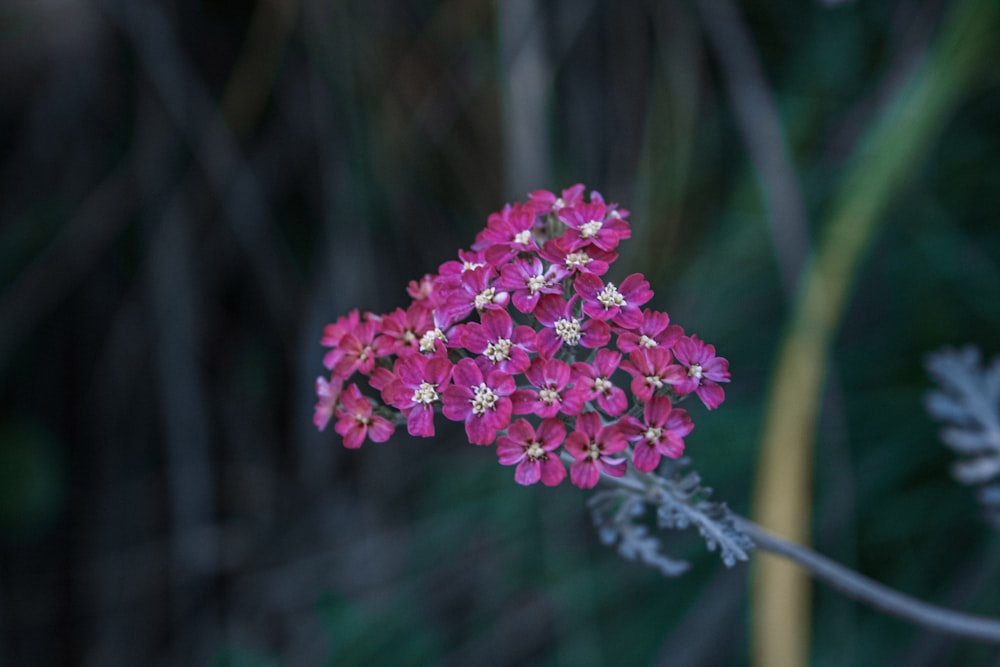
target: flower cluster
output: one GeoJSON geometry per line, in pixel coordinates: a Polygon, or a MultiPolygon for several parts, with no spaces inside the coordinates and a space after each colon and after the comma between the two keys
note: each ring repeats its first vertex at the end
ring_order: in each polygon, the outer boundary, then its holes
{"type": "Polygon", "coordinates": [[[685,333],[666,313],[642,307],[654,297],[648,281],[637,272],[616,283],[604,278],[617,258],[618,243],[631,236],[627,212],[593,192],[587,200],[581,184],[557,194],[546,191],[533,192],[527,202],[508,205],[491,216],[473,246],[406,288],[413,302],[406,308],[382,315],[354,311],[325,327],[321,343],[329,349],[322,361],[331,374],[316,380],[315,425],[322,431],[333,418],[346,447],[359,448],[366,439],[383,443],[404,421],[411,435],[429,437],[435,434],[434,414],[463,424],[470,443],[495,446],[500,464],[514,466],[517,483],[557,485],[568,475],[563,460],[570,462],[570,481],[583,489],[595,486],[601,475],[623,476],[630,457],[637,471],[652,472],[664,457],[678,458],[694,425],[686,411],[673,404],[692,393],[712,410],[725,399],[720,383],[729,382],[728,360],[717,356],[713,346],[685,333]],[[362,376],[378,399],[366,396],[353,378],[362,376]]]}

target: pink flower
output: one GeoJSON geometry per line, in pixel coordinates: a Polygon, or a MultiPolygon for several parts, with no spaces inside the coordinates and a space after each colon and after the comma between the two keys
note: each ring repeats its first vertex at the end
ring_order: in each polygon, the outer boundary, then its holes
{"type": "Polygon", "coordinates": [[[708,409],[715,409],[724,399],[724,391],[718,383],[731,381],[727,359],[716,356],[714,346],[703,342],[695,336],[681,338],[675,343],[673,350],[677,361],[686,372],[672,382],[674,390],[678,395],[685,395],[694,391],[708,409]]]}
{"type": "Polygon", "coordinates": [[[528,314],[533,312],[541,296],[545,294],[561,295],[563,290],[560,280],[567,274],[556,265],[550,265],[546,270],[541,260],[536,257],[528,259],[517,259],[512,262],[502,266],[500,279],[496,282],[500,288],[511,291],[513,305],[518,311],[528,314]]]}
{"type": "Polygon", "coordinates": [[[515,414],[534,414],[542,418],[554,417],[558,413],[577,415],[582,409],[584,401],[582,390],[567,387],[571,378],[571,368],[567,363],[556,359],[544,359],[540,357],[534,359],[525,374],[528,379],[538,391],[531,389],[519,389],[511,396],[515,414]]]}
{"type": "Polygon", "coordinates": [[[345,334],[353,330],[360,322],[361,318],[358,310],[354,309],[348,315],[342,316],[333,323],[327,324],[324,328],[324,332],[320,342],[324,346],[332,348],[324,357],[323,364],[328,370],[332,370],[344,352],[338,347],[345,334]]]}
{"type": "Polygon", "coordinates": [[[364,397],[356,384],[351,384],[341,394],[341,409],[337,410],[338,421],[335,425],[335,431],[343,437],[345,447],[355,449],[361,447],[366,437],[374,442],[385,442],[393,434],[395,427],[385,418],[374,415],[372,405],[368,398],[364,397]]]}
{"type": "Polygon", "coordinates": [[[427,357],[416,354],[397,361],[394,370],[397,379],[384,388],[383,395],[389,404],[399,409],[407,417],[407,426],[409,434],[415,436],[430,437],[435,434],[433,422],[434,404],[441,402],[441,392],[448,383],[452,369],[452,364],[446,356],[427,357]]]}
{"type": "Polygon", "coordinates": [[[538,350],[541,355],[548,358],[553,356],[563,344],[572,347],[580,345],[589,349],[601,348],[610,341],[610,327],[604,322],[574,316],[573,311],[576,297],[567,302],[557,295],[542,295],[533,315],[544,326],[538,333],[538,350]]]}
{"type": "Polygon", "coordinates": [[[509,396],[516,390],[516,383],[510,375],[499,370],[494,370],[484,377],[483,373],[472,359],[467,358],[459,361],[455,366],[452,373],[453,384],[446,388],[442,396],[444,417],[454,421],[464,421],[466,432],[471,443],[479,445],[491,444],[495,440],[497,432],[507,427],[512,416],[512,405],[509,396]]]}
{"type": "Polygon", "coordinates": [[[599,480],[602,472],[615,477],[623,476],[626,468],[626,458],[613,455],[627,449],[627,441],[616,425],[602,426],[600,418],[596,412],[588,412],[580,415],[576,422],[576,430],[567,437],[565,448],[576,460],[571,467],[570,474],[573,484],[581,488],[593,488],[599,480]]]}
{"type": "Polygon", "coordinates": [[[621,287],[617,287],[611,282],[605,283],[599,278],[590,274],[581,274],[575,279],[574,287],[584,301],[583,312],[593,318],[608,321],[627,329],[635,329],[643,323],[643,317],[639,307],[649,301],[654,295],[648,283],[640,273],[628,275],[621,283],[621,287]]]}
{"type": "Polygon", "coordinates": [[[620,240],[629,238],[631,233],[628,223],[618,217],[606,217],[606,208],[603,202],[599,201],[588,204],[578,204],[572,207],[566,208],[559,212],[559,217],[568,227],[564,237],[569,241],[569,246],[575,249],[590,245],[606,251],[613,251],[618,245],[620,240]]]}
{"type": "Polygon", "coordinates": [[[382,347],[376,343],[376,337],[380,332],[380,322],[373,318],[359,323],[349,331],[345,333],[338,343],[339,358],[332,369],[333,376],[345,380],[349,378],[354,372],[358,371],[365,375],[370,375],[374,367],[376,358],[383,356],[389,352],[384,350],[380,353],[377,348],[382,347]]]}
{"type": "Polygon", "coordinates": [[[545,243],[539,253],[542,258],[560,267],[568,274],[592,274],[598,276],[603,275],[608,271],[610,264],[619,257],[616,253],[604,250],[595,246],[588,246],[580,248],[574,248],[571,241],[564,236],[560,236],[545,243]]]}
{"type": "Polygon", "coordinates": [[[406,289],[407,293],[416,303],[427,304],[432,297],[435,277],[430,274],[425,274],[419,281],[415,280],[411,280],[408,284],[406,289]]]}
{"type": "Polygon", "coordinates": [[[462,272],[456,285],[447,290],[439,307],[442,312],[454,321],[462,320],[474,310],[481,312],[488,310],[505,308],[509,298],[509,294],[499,290],[493,285],[494,271],[493,267],[483,266],[462,272]]]}
{"type": "Polygon", "coordinates": [[[381,330],[383,335],[378,338],[375,343],[376,350],[381,357],[392,354],[403,356],[419,351],[419,344],[422,337],[432,326],[432,312],[419,302],[413,302],[406,311],[398,308],[382,318],[381,330]]]}
{"type": "Polygon", "coordinates": [[[557,212],[568,206],[573,206],[583,202],[583,197],[585,186],[578,183],[562,191],[561,196],[557,196],[552,192],[545,190],[538,190],[533,192],[529,195],[531,202],[539,204],[543,213],[553,212],[557,212]]]}
{"type": "Polygon", "coordinates": [[[636,443],[634,447],[633,459],[636,469],[645,472],[651,472],[658,466],[662,456],[677,458],[681,456],[684,450],[683,437],[690,433],[694,424],[683,409],[672,408],[671,400],[665,396],[654,396],[644,407],[644,423],[633,417],[624,417],[619,424],[622,431],[627,439],[636,443]]]}
{"type": "Polygon", "coordinates": [[[471,352],[482,355],[485,363],[480,365],[486,373],[492,367],[509,374],[522,373],[530,364],[529,351],[534,351],[537,336],[532,328],[525,325],[514,327],[511,316],[505,310],[490,310],[482,313],[480,323],[472,322],[464,325],[460,339],[460,344],[471,352]]]}
{"type": "Polygon", "coordinates": [[[679,366],[670,364],[672,360],[670,352],[664,348],[651,348],[639,347],[629,355],[628,360],[622,364],[621,368],[633,376],[631,384],[631,390],[634,395],[647,404],[657,390],[669,384],[673,384],[681,380],[684,371],[679,366]]]}
{"type": "Polygon", "coordinates": [[[582,398],[587,401],[597,400],[598,406],[610,416],[618,416],[628,408],[628,402],[624,391],[612,382],[611,377],[618,368],[621,361],[622,355],[609,349],[599,349],[591,365],[584,362],[575,362],[572,367],[573,380],[577,389],[582,392],[582,398]]]}
{"type": "Polygon", "coordinates": [[[566,476],[565,468],[555,451],[566,437],[565,427],[559,419],[544,419],[540,424],[537,432],[526,419],[519,419],[509,426],[507,434],[497,439],[497,451],[499,462],[503,465],[517,465],[515,473],[515,481],[522,485],[530,485],[539,481],[548,486],[558,485],[566,476]]]}
{"type": "Polygon", "coordinates": [[[643,321],[635,331],[621,331],[618,336],[617,345],[618,349],[625,353],[629,353],[640,347],[651,348],[655,347],[670,348],[683,334],[683,329],[676,325],[670,325],[669,314],[648,309],[644,309],[643,314],[643,321]]]}
{"type": "Polygon", "coordinates": [[[341,392],[342,386],[342,382],[328,382],[324,377],[317,377],[315,384],[315,389],[318,399],[314,409],[314,424],[319,431],[323,431],[332,417],[334,409],[341,392]]]}
{"type": "Polygon", "coordinates": [[[508,205],[500,212],[489,215],[487,227],[477,236],[476,247],[486,247],[484,255],[488,263],[494,266],[500,266],[520,252],[534,252],[538,248],[534,235],[537,216],[537,208],[518,204],[513,206],[508,205]]]}

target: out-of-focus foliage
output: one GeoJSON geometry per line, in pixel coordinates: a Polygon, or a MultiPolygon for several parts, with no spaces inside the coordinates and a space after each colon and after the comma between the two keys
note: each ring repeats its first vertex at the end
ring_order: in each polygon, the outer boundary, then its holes
{"type": "MultiPolygon", "coordinates": [[[[487,448],[471,447],[454,428],[432,442],[408,440],[346,452],[333,433],[316,434],[310,419],[323,323],[356,306],[384,313],[407,300],[403,287],[468,245],[490,212],[532,190],[585,182],[631,210],[635,237],[624,244],[622,264],[651,278],[658,308],[695,328],[731,361],[733,380],[721,409],[701,415],[687,448],[714,497],[746,513],[763,414],[762,398],[788,309],[758,170],[740,132],[722,61],[706,39],[706,19],[692,2],[473,1],[33,2],[14,0],[0,10],[0,478],[0,661],[4,664],[518,664],[739,664],[747,662],[745,568],[725,569],[695,534],[669,533],[669,552],[692,563],[685,576],[668,580],[601,545],[578,489],[519,488],[487,448]]],[[[948,344],[975,342],[992,358],[1000,319],[1000,78],[987,68],[887,207],[833,346],[818,431],[813,522],[816,548],[884,583],[944,604],[995,616],[1000,592],[999,543],[977,512],[975,493],[950,479],[952,458],[923,409],[925,353],[948,344]]],[[[855,148],[908,74],[924,66],[950,3],[902,0],[882,3],[742,3],[738,9],[774,101],[807,215],[806,239],[816,239],[855,148]]],[[[813,664],[995,664],[996,650],[924,633],[816,587],[811,655],[813,664]]]]}

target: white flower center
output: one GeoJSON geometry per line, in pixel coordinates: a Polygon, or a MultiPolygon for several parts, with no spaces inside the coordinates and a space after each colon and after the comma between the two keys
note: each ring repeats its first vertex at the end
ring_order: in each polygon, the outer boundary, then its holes
{"type": "Polygon", "coordinates": [[[485,356],[495,363],[510,359],[509,352],[512,346],[512,341],[508,339],[499,339],[494,343],[492,342],[488,344],[485,352],[485,356]]]}
{"type": "Polygon", "coordinates": [[[443,332],[438,328],[435,328],[425,333],[420,339],[419,348],[421,352],[428,353],[433,352],[435,348],[435,341],[440,340],[447,343],[447,339],[443,332]]]}
{"type": "Polygon", "coordinates": [[[463,260],[463,272],[469,271],[478,268],[485,266],[485,263],[472,262],[468,260],[463,260]]]}
{"type": "Polygon", "coordinates": [[[571,269],[575,267],[582,267],[587,265],[591,261],[592,261],[585,251],[577,251],[566,255],[565,262],[567,269],[571,269]]]}
{"type": "Polygon", "coordinates": [[[689,377],[693,377],[700,380],[703,374],[703,368],[698,364],[692,364],[689,368],[687,373],[689,377]]]}
{"type": "Polygon", "coordinates": [[[512,242],[523,245],[528,245],[531,239],[531,230],[523,230],[515,235],[512,242]]]}
{"type": "Polygon", "coordinates": [[[546,278],[542,275],[536,275],[529,278],[526,284],[532,294],[534,294],[546,286],[546,278]]]}
{"type": "Polygon", "coordinates": [[[663,429],[659,427],[649,427],[644,434],[644,437],[650,442],[654,442],[658,441],[662,437],[663,429]]]}
{"type": "Polygon", "coordinates": [[[653,339],[645,335],[641,335],[639,342],[639,345],[643,346],[647,348],[653,348],[658,346],[658,343],[653,339]]]}
{"type": "Polygon", "coordinates": [[[493,303],[496,293],[494,287],[489,287],[475,296],[474,305],[477,310],[482,310],[489,304],[493,303]]]}
{"type": "Polygon", "coordinates": [[[592,441],[589,445],[587,457],[593,460],[597,460],[601,455],[601,453],[597,443],[592,441]]]}
{"type": "Polygon", "coordinates": [[[580,237],[583,239],[589,239],[597,235],[602,227],[603,222],[599,221],[593,220],[587,223],[586,223],[580,227],[580,237]]]}
{"type": "Polygon", "coordinates": [[[628,304],[625,299],[613,284],[609,282],[605,286],[603,290],[597,295],[597,300],[603,305],[605,309],[609,309],[613,307],[624,307],[628,304]]]}
{"type": "Polygon", "coordinates": [[[609,379],[604,377],[599,377],[594,379],[594,390],[600,393],[603,393],[611,389],[613,385],[609,379]]]}
{"type": "Polygon", "coordinates": [[[539,398],[548,405],[551,405],[561,400],[558,391],[549,388],[544,388],[539,391],[539,398]]]}
{"type": "Polygon", "coordinates": [[[436,385],[433,385],[427,382],[422,382],[418,388],[413,391],[412,401],[416,403],[421,403],[427,405],[435,401],[439,400],[439,396],[435,389],[436,385]]]}
{"type": "Polygon", "coordinates": [[[545,452],[540,442],[532,442],[525,451],[526,455],[533,460],[537,460],[542,458],[545,456],[545,452]]]}
{"type": "Polygon", "coordinates": [[[569,319],[561,318],[555,322],[555,330],[558,336],[568,345],[577,345],[580,340],[580,336],[581,328],[580,321],[574,318],[569,319]]]}
{"type": "Polygon", "coordinates": [[[471,402],[473,413],[477,416],[481,416],[489,409],[494,409],[498,399],[498,397],[484,382],[478,386],[473,388],[474,396],[471,402]]]}
{"type": "Polygon", "coordinates": [[[553,205],[553,209],[555,210],[559,210],[565,207],[566,205],[564,201],[561,197],[560,197],[555,200],[555,201],[553,205]]]}
{"type": "Polygon", "coordinates": [[[649,386],[659,388],[663,386],[663,383],[660,377],[656,375],[645,376],[645,381],[649,386]]]}

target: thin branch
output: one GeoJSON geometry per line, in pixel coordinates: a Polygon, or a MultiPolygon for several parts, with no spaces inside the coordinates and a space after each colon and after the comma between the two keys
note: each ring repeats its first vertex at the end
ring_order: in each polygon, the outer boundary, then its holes
{"type": "Polygon", "coordinates": [[[817,578],[832,586],[849,597],[868,604],[879,610],[928,629],[968,639],[1000,644],[1000,619],[973,615],[943,608],[921,601],[874,581],[807,548],[785,540],[768,532],[753,522],[734,515],[737,527],[746,533],[761,550],[769,552],[797,563],[817,578]]]}

